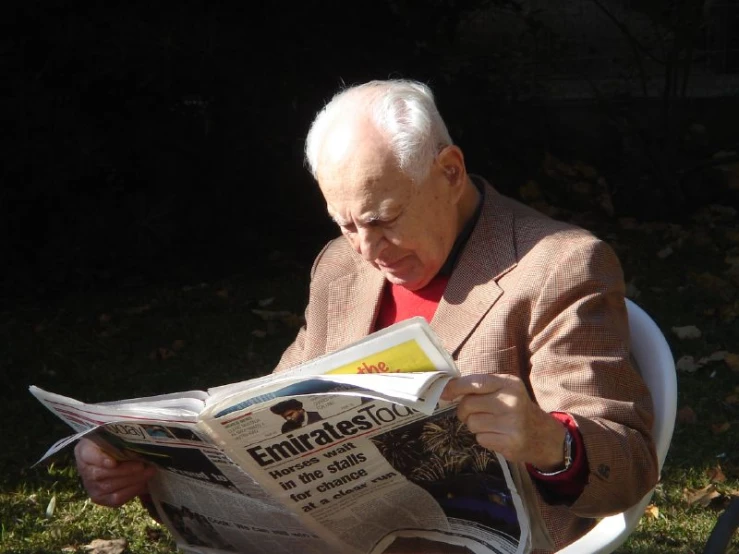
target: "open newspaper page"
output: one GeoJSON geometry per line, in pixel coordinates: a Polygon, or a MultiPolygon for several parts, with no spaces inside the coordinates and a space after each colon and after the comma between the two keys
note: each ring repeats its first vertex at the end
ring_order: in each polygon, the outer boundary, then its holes
{"type": "MultiPolygon", "coordinates": [[[[177,400],[178,408],[156,406],[158,400],[89,404],[32,387],[31,391],[41,402],[79,433],[58,442],[43,456],[42,461],[83,436],[93,439],[109,453],[120,460],[136,459],[155,464],[159,470],[149,486],[162,518],[183,552],[249,552],[270,554],[319,553],[328,552],[325,541],[307,529],[291,511],[267,492],[225,455],[198,421],[198,414],[182,408],[189,404],[177,400]]],[[[190,406],[197,409],[197,401],[190,406]]]]}
{"type": "Polygon", "coordinates": [[[221,428],[224,450],[274,497],[296,513],[308,528],[340,552],[381,553],[393,542],[392,552],[431,552],[424,544],[445,543],[442,552],[525,553],[529,540],[528,522],[504,460],[476,444],[475,437],[457,420],[455,406],[446,406],[429,415],[403,405],[360,395],[328,393],[292,396],[265,404],[214,414],[209,424],[221,428]],[[285,409],[291,407],[304,413],[300,421],[285,419],[285,409]]]}
{"type": "Polygon", "coordinates": [[[510,553],[526,552],[530,542],[528,520],[504,459],[476,444],[475,438],[456,417],[456,405],[439,406],[438,398],[449,377],[457,373],[453,363],[436,343],[398,337],[378,350],[370,344],[345,350],[323,368],[329,375],[237,394],[208,406],[202,418],[228,455],[272,495],[300,517],[305,526],[340,552],[380,553],[393,543],[393,551],[428,552],[422,541],[444,543],[443,552],[510,553]],[[420,385],[433,369],[447,377],[429,385],[420,385]],[[400,373],[377,375],[372,368],[386,368],[400,373]],[[344,380],[329,380],[342,375],[344,380]]]}
{"type": "Polygon", "coordinates": [[[389,544],[392,552],[425,552],[433,541],[446,543],[441,552],[525,552],[529,541],[528,522],[504,460],[476,445],[473,437],[456,419],[453,406],[438,407],[439,394],[449,379],[457,374],[453,361],[439,345],[424,320],[372,335],[363,341],[288,372],[213,389],[89,405],[33,387],[30,391],[46,406],[79,433],[52,446],[45,458],[86,433],[119,459],[141,459],[156,464],[160,469],[150,486],[155,507],[183,551],[194,553],[248,552],[265,554],[382,552],[389,544]]]}

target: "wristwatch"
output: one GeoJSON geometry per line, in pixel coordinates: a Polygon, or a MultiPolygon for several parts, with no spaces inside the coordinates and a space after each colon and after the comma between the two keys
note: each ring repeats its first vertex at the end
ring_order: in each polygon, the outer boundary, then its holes
{"type": "Polygon", "coordinates": [[[572,436],[567,428],[564,439],[563,452],[564,466],[560,469],[555,470],[550,472],[546,472],[541,470],[535,466],[533,466],[540,475],[545,476],[555,476],[569,470],[573,462],[573,443],[572,436]]]}

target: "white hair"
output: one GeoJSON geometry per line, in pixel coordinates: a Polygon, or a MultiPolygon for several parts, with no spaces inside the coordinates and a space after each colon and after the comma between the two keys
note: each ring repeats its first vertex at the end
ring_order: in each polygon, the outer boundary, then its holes
{"type": "Polygon", "coordinates": [[[375,80],[346,89],[336,94],[316,116],[307,135],[305,149],[306,161],[312,174],[316,179],[320,154],[328,139],[334,122],[349,115],[366,114],[377,130],[387,138],[390,148],[396,159],[399,169],[417,183],[422,182],[427,176],[434,158],[443,147],[453,144],[445,124],[437,109],[431,90],[423,83],[407,80],[375,80]]]}

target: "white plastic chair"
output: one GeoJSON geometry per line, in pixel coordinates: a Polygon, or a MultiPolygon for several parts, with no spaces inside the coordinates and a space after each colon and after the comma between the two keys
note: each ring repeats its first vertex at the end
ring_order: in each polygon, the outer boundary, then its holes
{"type": "MultiPolygon", "coordinates": [[[[627,298],[626,302],[628,314],[632,352],[642,376],[648,387],[652,396],[654,407],[653,437],[655,442],[660,473],[669,448],[675,425],[677,398],[677,386],[674,359],[663,333],[646,312],[627,298]]],[[[624,512],[604,518],[590,531],[578,540],[561,550],[556,554],[605,554],[613,552],[624,542],[637,525],[652,497],[653,489],[636,505],[624,512]]]]}

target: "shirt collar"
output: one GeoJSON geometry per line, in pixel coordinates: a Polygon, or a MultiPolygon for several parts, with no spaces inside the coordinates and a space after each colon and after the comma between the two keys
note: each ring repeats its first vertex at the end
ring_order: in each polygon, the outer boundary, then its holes
{"type": "Polygon", "coordinates": [[[463,228],[457,237],[449,254],[445,262],[437,274],[439,276],[450,276],[456,264],[458,259],[479,219],[484,201],[485,189],[485,184],[474,176],[470,176],[471,181],[480,194],[477,205],[473,214],[465,224],[463,228]]]}

